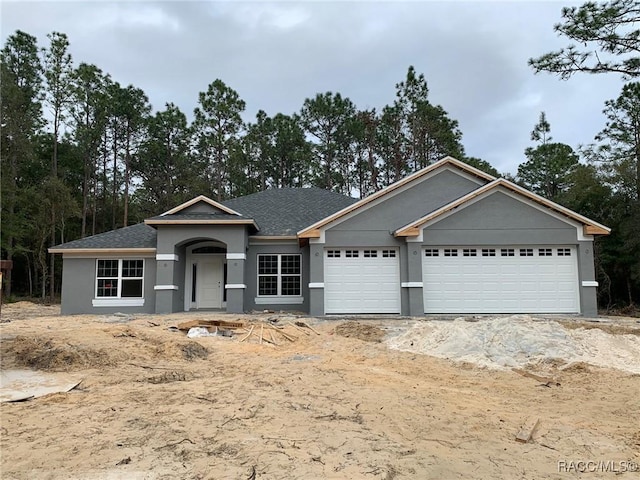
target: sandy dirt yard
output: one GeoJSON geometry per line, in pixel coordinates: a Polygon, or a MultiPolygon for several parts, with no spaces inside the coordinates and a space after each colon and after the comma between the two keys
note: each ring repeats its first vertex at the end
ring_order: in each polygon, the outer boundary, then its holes
{"type": "MultiPolygon", "coordinates": [[[[539,362],[519,372],[509,369],[498,370],[388,347],[384,339],[401,334],[425,319],[331,319],[297,318],[279,314],[233,315],[208,313],[164,315],[59,316],[57,307],[42,307],[24,302],[3,306],[0,333],[3,370],[31,368],[46,372],[66,372],[83,378],[78,388],[25,401],[1,403],[1,479],[481,479],[640,478],[635,468],[640,461],[640,375],[624,370],[592,366],[587,363],[539,362]],[[246,330],[237,330],[234,337],[191,338],[168,327],[193,319],[240,321],[254,327],[254,333],[241,343],[246,330]],[[516,433],[531,419],[540,420],[529,443],[516,442],[516,433]],[[305,322],[314,330],[288,323],[305,322]],[[282,331],[269,328],[269,319],[282,331]]],[[[640,325],[632,318],[606,333],[634,339],[640,334],[640,325]]],[[[568,329],[581,328],[580,320],[566,319],[568,329]]],[[[583,322],[590,330],[600,325],[583,322]]]]}

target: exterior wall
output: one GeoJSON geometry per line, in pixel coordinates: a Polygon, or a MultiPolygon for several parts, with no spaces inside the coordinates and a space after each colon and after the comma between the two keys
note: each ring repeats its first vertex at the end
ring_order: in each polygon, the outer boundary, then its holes
{"type": "Polygon", "coordinates": [[[475,181],[450,170],[445,169],[431,177],[427,178],[405,190],[387,197],[382,202],[355,215],[327,229],[327,233],[343,231],[366,233],[381,240],[391,232],[444,205],[473,191],[485,183],[479,180],[475,181]]]}
{"type": "Polygon", "coordinates": [[[203,201],[200,201],[181,210],[177,213],[181,214],[208,213],[227,213],[220,209],[213,206],[203,201]]]}
{"type": "MultiPolygon", "coordinates": [[[[400,281],[404,283],[411,282],[421,282],[421,271],[419,266],[417,271],[412,259],[414,250],[401,238],[395,238],[391,233],[396,229],[476,189],[485,182],[478,179],[471,179],[448,169],[443,170],[392,196],[386,198],[378,204],[326,229],[324,233],[325,244],[311,242],[310,284],[324,284],[324,249],[335,247],[393,247],[399,250],[400,281]]],[[[422,289],[414,287],[401,287],[401,315],[423,315],[422,289]]],[[[309,310],[312,315],[324,315],[324,288],[310,288],[310,299],[309,310]]]]}
{"type": "Polygon", "coordinates": [[[156,275],[156,259],[144,257],[130,257],[102,256],[94,258],[81,258],[64,255],[63,260],[62,293],[61,311],[62,315],[87,313],[98,314],[107,314],[119,312],[126,313],[153,313],[155,309],[155,294],[154,287],[156,275]],[[96,278],[96,258],[144,258],[144,276],[143,285],[144,305],[139,307],[122,306],[104,307],[94,307],[91,301],[95,298],[96,278]]]}
{"type": "Polygon", "coordinates": [[[597,286],[592,283],[585,284],[585,282],[595,282],[595,267],[593,251],[593,241],[580,241],[577,248],[579,277],[581,284],[579,288],[580,294],[581,315],[589,317],[598,317],[597,298],[597,286]]]}
{"type": "MultiPolygon", "coordinates": [[[[156,281],[156,286],[173,286],[178,288],[156,290],[156,313],[170,313],[184,310],[184,300],[185,244],[195,241],[215,240],[224,243],[228,253],[245,254],[247,249],[247,239],[246,226],[242,225],[159,225],[157,239],[157,254],[161,256],[166,255],[176,255],[178,260],[157,260],[158,267],[156,281]]],[[[232,284],[246,284],[244,280],[245,261],[240,259],[227,261],[227,283],[232,284]]],[[[227,289],[227,312],[238,313],[243,312],[244,296],[244,289],[227,289]]]]}
{"type": "Polygon", "coordinates": [[[500,192],[496,192],[423,229],[424,245],[498,245],[521,244],[566,244],[575,245],[577,241],[576,227],[500,192]]]}
{"type": "Polygon", "coordinates": [[[300,247],[297,240],[291,242],[287,242],[275,240],[269,243],[263,242],[256,244],[250,243],[247,254],[245,277],[245,283],[247,287],[245,291],[244,307],[245,311],[257,310],[259,311],[267,309],[272,310],[297,311],[308,312],[310,303],[310,294],[308,285],[310,281],[310,246],[300,247]],[[257,258],[258,254],[301,254],[302,275],[301,282],[301,291],[303,299],[302,303],[291,304],[275,303],[256,303],[258,279],[257,258]]]}
{"type": "MultiPolygon", "coordinates": [[[[580,314],[587,316],[597,316],[597,294],[595,286],[582,286],[584,282],[593,282],[595,278],[592,238],[588,237],[579,241],[576,226],[567,223],[502,193],[497,192],[455,213],[423,230],[423,242],[418,246],[510,245],[570,245],[576,247],[577,254],[580,301],[580,314]]],[[[419,254],[417,263],[421,262],[419,254]]]]}

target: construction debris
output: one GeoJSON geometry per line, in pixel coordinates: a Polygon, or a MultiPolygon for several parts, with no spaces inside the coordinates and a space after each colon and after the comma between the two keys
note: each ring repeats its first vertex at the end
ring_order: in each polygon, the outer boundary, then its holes
{"type": "Polygon", "coordinates": [[[516,435],[516,441],[522,443],[528,443],[532,436],[539,423],[539,417],[531,417],[527,419],[527,420],[516,435]]]}

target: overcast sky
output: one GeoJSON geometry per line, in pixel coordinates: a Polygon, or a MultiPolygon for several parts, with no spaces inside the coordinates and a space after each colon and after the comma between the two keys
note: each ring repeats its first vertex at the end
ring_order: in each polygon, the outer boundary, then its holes
{"type": "Polygon", "coordinates": [[[531,146],[530,133],[542,110],[546,112],[554,140],[576,147],[591,142],[604,125],[603,101],[617,97],[624,83],[618,75],[578,75],[565,82],[550,74],[534,74],[526,60],[568,44],[567,40],[557,37],[552,26],[561,20],[561,7],[584,3],[567,1],[435,1],[264,2],[152,1],[0,1],[2,43],[18,28],[38,37],[40,46],[47,46],[46,34],[54,30],[68,34],[74,63],[93,63],[124,85],[132,84],[144,90],[155,109],[163,109],[165,102],[174,102],[191,118],[198,94],[219,77],[247,102],[245,120],[252,121],[260,108],[269,114],[298,112],[306,98],[325,91],[338,92],[352,100],[359,109],[380,108],[394,101],[395,84],[403,79],[410,64],[426,76],[432,103],[441,105],[460,125],[467,155],[485,159],[502,172],[515,173],[527,146],[531,146]]]}

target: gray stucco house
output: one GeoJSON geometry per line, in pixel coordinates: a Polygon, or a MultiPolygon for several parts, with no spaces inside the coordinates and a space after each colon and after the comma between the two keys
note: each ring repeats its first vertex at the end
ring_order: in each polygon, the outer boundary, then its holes
{"type": "Polygon", "coordinates": [[[314,188],[269,190],[219,203],[203,195],[139,224],[59,245],[49,250],[63,255],[62,306],[63,314],[127,312],[164,313],[214,308],[229,312],[270,309],[303,311],[313,315],[374,313],[412,315],[460,313],[570,313],[591,316],[597,315],[593,247],[594,235],[607,235],[610,229],[503,179],[497,179],[449,156],[361,200],[314,188]]]}

